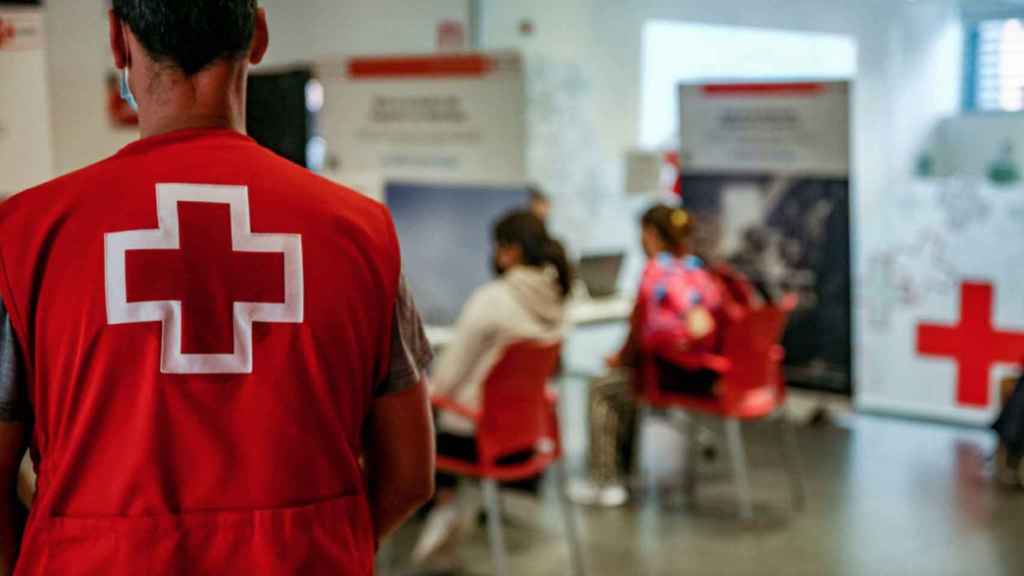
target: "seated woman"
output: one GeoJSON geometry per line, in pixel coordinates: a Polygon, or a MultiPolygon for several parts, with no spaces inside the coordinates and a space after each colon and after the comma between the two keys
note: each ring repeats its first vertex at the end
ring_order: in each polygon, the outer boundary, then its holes
{"type": "Polygon", "coordinates": [[[609,374],[593,383],[591,389],[590,414],[591,434],[590,452],[591,480],[573,483],[569,494],[578,503],[619,507],[629,499],[622,476],[632,466],[636,408],[630,383],[633,371],[646,358],[652,358],[659,367],[660,385],[675,392],[705,395],[713,394],[717,375],[706,371],[690,371],[668,360],[680,353],[713,352],[717,348],[719,316],[723,299],[721,284],[705,268],[703,261],[690,253],[689,240],[693,225],[691,216],[682,210],[658,204],[642,216],[642,243],[648,262],[644,270],[627,340],[622,349],[607,360],[609,374]]]}
{"type": "MultiPolygon", "coordinates": [[[[496,279],[478,289],[467,302],[457,323],[454,337],[435,364],[431,376],[432,394],[444,396],[471,409],[480,409],[484,382],[508,345],[512,343],[527,340],[550,342],[562,340],[565,327],[565,304],[572,287],[572,273],[561,245],[550,237],[543,222],[530,212],[524,211],[506,215],[494,227],[494,264],[496,279]]],[[[455,498],[456,478],[443,474],[438,474],[435,504],[413,555],[414,562],[421,565],[452,542],[466,513],[457,507],[455,498]]],[[[438,421],[437,452],[446,456],[471,461],[477,460],[473,423],[455,414],[442,413],[438,421]]]]}

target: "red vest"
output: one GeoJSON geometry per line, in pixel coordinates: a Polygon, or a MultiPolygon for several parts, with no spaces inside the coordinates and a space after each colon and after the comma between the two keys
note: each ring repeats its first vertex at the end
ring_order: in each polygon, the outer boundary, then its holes
{"type": "Polygon", "coordinates": [[[26,357],[34,422],[32,448],[40,481],[16,574],[124,574],[365,575],[373,572],[374,537],[361,462],[362,431],[375,386],[385,377],[400,266],[397,239],[385,208],[280,159],[242,135],[224,131],[188,131],[142,140],[104,162],[16,196],[0,207],[0,289],[26,357]]]}

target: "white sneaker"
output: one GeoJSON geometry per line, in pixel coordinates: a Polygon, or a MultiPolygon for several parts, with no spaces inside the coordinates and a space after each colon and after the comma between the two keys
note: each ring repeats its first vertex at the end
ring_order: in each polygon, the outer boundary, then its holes
{"type": "Polygon", "coordinates": [[[455,500],[447,503],[438,505],[430,512],[412,555],[412,561],[414,565],[419,566],[423,565],[434,559],[436,555],[454,543],[461,529],[462,519],[459,506],[455,500]]]}
{"type": "Polygon", "coordinates": [[[585,506],[594,506],[598,504],[601,487],[590,479],[571,479],[568,484],[567,489],[567,496],[574,503],[585,506]]]}
{"type": "Polygon", "coordinates": [[[607,485],[598,484],[591,480],[577,480],[570,481],[567,492],[570,500],[579,505],[609,508],[616,508],[625,505],[629,500],[629,492],[622,484],[618,483],[606,484],[607,485]]]}
{"type": "Polygon", "coordinates": [[[612,484],[601,489],[596,502],[601,506],[607,508],[616,508],[621,507],[629,502],[629,492],[622,484],[612,484]]]}

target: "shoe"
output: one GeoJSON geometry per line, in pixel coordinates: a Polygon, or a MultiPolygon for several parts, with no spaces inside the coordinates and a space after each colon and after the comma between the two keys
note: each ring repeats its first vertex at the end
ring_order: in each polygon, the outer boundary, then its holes
{"type": "Polygon", "coordinates": [[[608,508],[618,508],[629,502],[629,492],[621,483],[599,484],[591,480],[575,480],[570,482],[567,492],[569,499],[574,503],[585,506],[608,508]]]}
{"type": "Polygon", "coordinates": [[[572,479],[568,484],[567,491],[567,495],[570,500],[575,503],[584,506],[596,506],[598,503],[601,487],[594,482],[588,479],[572,479]]]}
{"type": "Polygon", "coordinates": [[[629,502],[630,495],[627,489],[622,484],[612,484],[600,489],[597,501],[598,505],[605,508],[618,508],[623,506],[629,502]]]}
{"type": "Polygon", "coordinates": [[[426,566],[436,560],[442,552],[453,547],[461,530],[462,520],[460,509],[456,502],[454,501],[435,506],[428,517],[412,554],[412,562],[414,566],[426,566]]]}

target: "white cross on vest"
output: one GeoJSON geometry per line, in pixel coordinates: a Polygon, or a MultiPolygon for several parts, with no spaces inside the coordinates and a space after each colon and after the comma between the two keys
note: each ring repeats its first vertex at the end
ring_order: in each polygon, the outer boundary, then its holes
{"type": "Polygon", "coordinates": [[[275,323],[302,323],[304,318],[304,293],[302,239],[298,234],[254,234],[251,230],[249,197],[247,187],[183,184],[158,184],[156,188],[158,229],[110,233],[105,235],[105,267],[107,318],[109,326],[160,321],[162,328],[161,370],[164,374],[248,374],[253,372],[253,326],[254,322],[275,323]],[[228,319],[211,317],[203,297],[215,293],[228,299],[230,320],[228,350],[206,353],[186,349],[185,332],[202,334],[203,324],[227,323],[228,319]],[[222,246],[209,246],[183,237],[181,214],[187,206],[212,207],[229,214],[230,240],[224,231],[213,230],[213,236],[225,239],[222,246]],[[132,272],[148,274],[147,278],[167,279],[148,286],[129,286],[132,272]],[[172,292],[181,276],[191,289],[189,294],[172,292]],[[138,267],[148,266],[148,270],[129,270],[129,259],[138,267]],[[222,261],[230,264],[224,268],[212,263],[222,261]],[[261,290],[253,285],[272,286],[261,290]],[[164,266],[172,259],[176,266],[164,266]]]}

